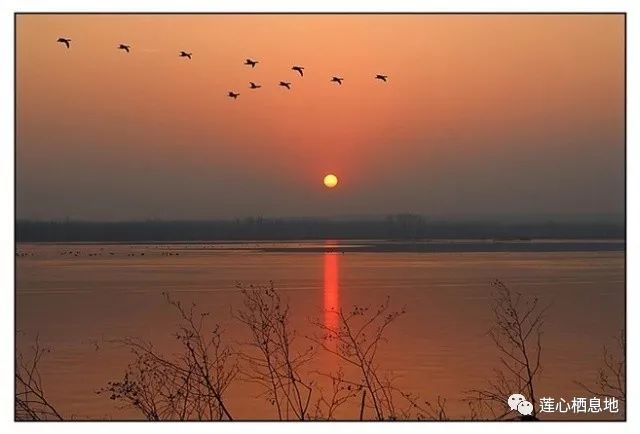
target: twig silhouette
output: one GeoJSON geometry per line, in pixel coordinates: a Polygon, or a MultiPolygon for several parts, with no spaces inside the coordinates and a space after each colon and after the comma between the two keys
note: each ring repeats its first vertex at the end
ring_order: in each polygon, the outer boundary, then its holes
{"type": "Polygon", "coordinates": [[[492,419],[503,420],[512,413],[505,410],[506,400],[513,393],[523,393],[533,405],[532,419],[536,420],[536,381],[542,370],[541,359],[544,316],[549,306],[541,306],[537,297],[530,297],[517,292],[512,292],[501,280],[495,280],[491,284],[494,289],[493,307],[494,323],[488,333],[500,353],[499,359],[501,367],[495,369],[495,380],[489,380],[486,389],[473,389],[467,392],[469,396],[466,400],[472,408],[472,417],[481,417],[488,412],[492,419]]]}
{"type": "Polygon", "coordinates": [[[624,404],[626,401],[626,341],[624,332],[622,329],[616,339],[616,345],[613,352],[607,346],[603,346],[603,363],[598,372],[598,377],[593,386],[588,386],[578,381],[574,382],[585,390],[600,398],[616,398],[624,404]]]}
{"type": "Polygon", "coordinates": [[[42,380],[39,369],[40,364],[44,355],[50,352],[50,349],[41,347],[39,343],[39,337],[36,336],[35,341],[31,349],[32,353],[30,358],[25,357],[24,354],[16,349],[15,372],[15,420],[23,421],[28,420],[32,421],[51,420],[63,420],[62,416],[48,400],[45,393],[42,380]]]}
{"type": "Polygon", "coordinates": [[[181,352],[172,356],[166,356],[157,351],[152,344],[136,338],[127,338],[115,341],[129,349],[134,356],[134,360],[128,367],[121,381],[110,382],[95,393],[108,395],[112,399],[139,410],[147,420],[233,420],[223,396],[239,371],[232,348],[223,343],[221,330],[217,324],[210,329],[205,322],[209,313],[198,313],[193,303],[188,309],[167,294],[163,294],[167,302],[177,310],[181,322],[174,336],[181,346],[181,352]]]}
{"type": "Polygon", "coordinates": [[[237,285],[243,297],[243,307],[232,315],[249,329],[250,340],[245,344],[249,351],[241,352],[241,359],[244,365],[241,378],[259,385],[263,388],[266,400],[276,408],[278,419],[283,420],[293,419],[304,420],[309,418],[309,410],[314,386],[314,382],[305,376],[304,369],[314,356],[315,350],[312,345],[299,351],[295,349],[296,331],[291,329],[288,304],[283,301],[271,282],[265,286],[247,286],[237,285]]]}
{"type": "Polygon", "coordinates": [[[341,382],[351,385],[363,393],[360,408],[360,418],[365,419],[365,409],[371,410],[375,420],[393,420],[401,418],[431,419],[446,418],[443,401],[439,399],[442,406],[441,411],[434,411],[429,402],[420,403],[418,397],[401,391],[395,385],[396,378],[389,373],[383,373],[377,361],[377,356],[380,344],[386,341],[385,333],[390,325],[406,312],[404,308],[400,310],[390,310],[390,301],[389,297],[374,309],[355,305],[349,312],[341,308],[334,312],[338,318],[338,325],[335,327],[327,325],[317,319],[311,321],[321,332],[308,337],[326,351],[337,356],[343,363],[359,372],[356,381],[339,378],[341,382]],[[407,406],[398,406],[399,399],[407,406]]]}

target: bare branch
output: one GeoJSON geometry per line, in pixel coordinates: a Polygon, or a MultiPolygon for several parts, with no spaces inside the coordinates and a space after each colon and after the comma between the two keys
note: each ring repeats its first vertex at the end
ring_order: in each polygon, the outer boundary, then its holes
{"type": "Polygon", "coordinates": [[[473,418],[486,418],[502,420],[510,415],[505,401],[511,394],[518,393],[524,394],[533,405],[533,419],[536,419],[536,381],[542,370],[541,360],[542,348],[542,331],[544,323],[544,316],[549,306],[541,306],[537,297],[526,296],[517,292],[512,292],[502,281],[496,280],[491,283],[494,290],[492,310],[494,317],[494,324],[488,333],[502,357],[498,357],[502,367],[495,371],[496,377],[494,381],[489,381],[487,389],[473,389],[466,392],[469,396],[465,398],[471,409],[473,418]]]}
{"type": "Polygon", "coordinates": [[[15,373],[15,419],[35,421],[44,420],[63,420],[62,416],[48,400],[45,393],[39,369],[43,356],[51,351],[50,349],[41,347],[39,343],[39,337],[36,336],[35,341],[31,348],[31,356],[28,358],[16,348],[15,373]]]}

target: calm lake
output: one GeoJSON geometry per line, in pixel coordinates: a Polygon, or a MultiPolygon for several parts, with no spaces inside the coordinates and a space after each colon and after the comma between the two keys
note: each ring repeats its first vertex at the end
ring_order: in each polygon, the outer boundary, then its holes
{"type": "MultiPolygon", "coordinates": [[[[25,352],[36,338],[51,350],[41,366],[46,395],[66,417],[110,419],[140,418],[138,414],[94,392],[110,380],[120,379],[131,357],[127,350],[109,341],[133,335],[152,341],[161,348],[171,349],[177,317],[160,293],[167,292],[185,302],[195,302],[221,324],[229,343],[240,346],[246,339],[246,331],[231,317],[241,300],[236,284],[264,284],[270,281],[288,299],[300,346],[308,345],[305,336],[315,332],[308,319],[326,320],[326,310],[379,304],[389,295],[391,305],[408,311],[393,324],[379,352],[380,366],[398,376],[398,386],[431,401],[439,395],[447,398],[449,418],[468,418],[467,406],[461,399],[469,389],[484,387],[499,364],[497,350],[486,333],[492,323],[490,281],[500,279],[513,290],[536,296],[550,305],[544,327],[542,373],[537,394],[555,398],[592,397],[574,382],[593,383],[601,363],[603,345],[611,345],[625,325],[625,272],[624,241],[578,241],[518,241],[508,242],[474,241],[407,243],[345,241],[158,244],[18,244],[16,263],[17,347],[25,352]]],[[[236,419],[274,419],[274,409],[265,403],[254,385],[236,381],[229,390],[228,407],[236,419]]],[[[329,354],[318,355],[320,370],[330,371],[338,368],[339,360],[329,354]]],[[[350,419],[357,418],[357,402],[342,415],[350,419]]],[[[576,416],[558,414],[541,418],[571,419],[576,416]]],[[[602,417],[622,418],[621,413],[602,417]]]]}

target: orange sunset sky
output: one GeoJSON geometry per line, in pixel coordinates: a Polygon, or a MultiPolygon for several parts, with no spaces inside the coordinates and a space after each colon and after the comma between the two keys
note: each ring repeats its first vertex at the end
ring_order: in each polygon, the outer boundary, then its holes
{"type": "Polygon", "coordinates": [[[377,215],[411,212],[432,216],[505,216],[621,217],[624,211],[624,16],[617,15],[17,15],[17,218],[115,220],[156,218],[169,219],[197,219],[254,216],[324,216],[377,215]],[[331,191],[321,184],[326,173],[336,173],[341,183],[331,191]],[[247,56],[261,61],[254,70],[242,64],[247,56]],[[59,36],[72,39],[70,50],[55,41],[59,36]],[[120,42],[132,45],[130,55],[116,49],[120,42]],[[342,87],[328,81],[333,74],[345,78],[342,87]],[[306,67],[302,78],[289,68],[296,64],[306,67]],[[177,57],[180,50],[194,53],[191,61],[177,57]],[[276,85],[280,80],[292,82],[291,92],[276,85]],[[377,73],[388,74],[388,84],[373,79],[377,73]],[[262,89],[248,90],[249,80],[263,85],[262,89]],[[236,101],[225,96],[231,90],[241,93],[236,101]]]}

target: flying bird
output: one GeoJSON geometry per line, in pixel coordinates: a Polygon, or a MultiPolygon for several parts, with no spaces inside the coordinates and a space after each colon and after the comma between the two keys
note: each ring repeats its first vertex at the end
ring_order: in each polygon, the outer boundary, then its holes
{"type": "Polygon", "coordinates": [[[121,43],[118,47],[118,49],[126,51],[128,54],[130,51],[130,45],[122,44],[121,43]]]}
{"type": "Polygon", "coordinates": [[[250,82],[250,89],[257,89],[263,87],[260,85],[258,85],[253,82],[250,82]]]}
{"type": "Polygon", "coordinates": [[[239,93],[235,93],[231,91],[229,91],[228,94],[229,97],[234,99],[238,99],[236,98],[240,95],[239,93]]]}
{"type": "Polygon", "coordinates": [[[179,57],[186,57],[191,60],[192,53],[188,53],[184,51],[181,51],[179,55],[179,57]]]}
{"type": "Polygon", "coordinates": [[[57,40],[58,43],[64,43],[66,46],[66,48],[70,48],[70,45],[71,39],[59,37],[57,40]]]}
{"type": "Polygon", "coordinates": [[[304,75],[303,72],[304,67],[298,66],[294,66],[290,69],[297,71],[302,77],[304,75]]]}
{"type": "Polygon", "coordinates": [[[251,68],[255,68],[256,64],[260,62],[258,61],[256,61],[249,58],[247,58],[244,63],[244,65],[247,65],[253,67],[251,68]]]}
{"type": "Polygon", "coordinates": [[[279,86],[281,86],[286,87],[289,91],[290,89],[290,87],[291,83],[290,82],[286,82],[280,81],[279,86]]]}
{"type": "Polygon", "coordinates": [[[387,81],[387,77],[389,76],[385,75],[377,74],[375,77],[375,79],[377,79],[381,80],[385,82],[387,81]]]}
{"type": "Polygon", "coordinates": [[[345,79],[339,77],[335,77],[335,76],[329,81],[333,82],[337,82],[340,86],[341,85],[343,80],[345,79]]]}

